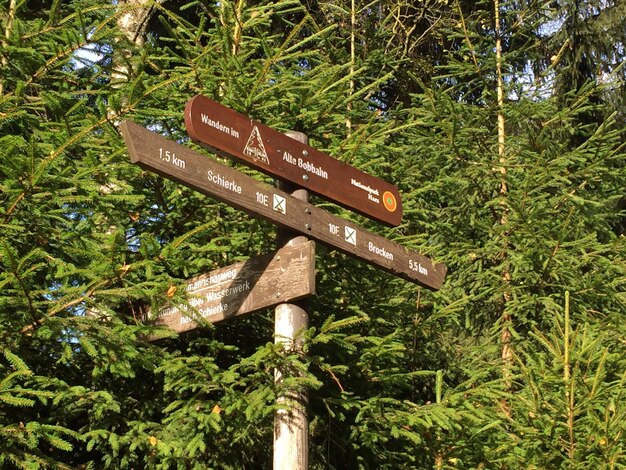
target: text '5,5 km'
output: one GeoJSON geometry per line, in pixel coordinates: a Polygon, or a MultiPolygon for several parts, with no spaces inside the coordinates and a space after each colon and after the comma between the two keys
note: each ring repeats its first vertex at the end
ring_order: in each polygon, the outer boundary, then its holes
{"type": "Polygon", "coordinates": [[[294,197],[287,193],[263,183],[234,169],[220,164],[210,158],[178,144],[131,122],[125,121],[120,127],[128,148],[132,162],[232,206],[323,243],[408,280],[422,284],[433,289],[440,289],[446,273],[446,267],[379,235],[372,233],[361,227],[294,197]]]}

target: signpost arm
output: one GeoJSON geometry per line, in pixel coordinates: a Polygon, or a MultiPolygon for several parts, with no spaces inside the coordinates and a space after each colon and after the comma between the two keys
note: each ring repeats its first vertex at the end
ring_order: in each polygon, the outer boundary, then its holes
{"type": "MultiPolygon", "coordinates": [[[[127,144],[131,161],[145,169],[163,176],[255,216],[263,218],[284,228],[299,233],[351,255],[412,282],[417,282],[435,290],[441,288],[446,274],[446,267],[421,254],[332,214],[325,210],[298,199],[286,192],[269,186],[232,168],[220,164],[212,159],[126,120],[119,125],[127,144]]],[[[299,142],[289,139],[302,146],[299,142]]]]}
{"type": "MultiPolygon", "coordinates": [[[[308,398],[306,390],[300,391],[287,391],[277,398],[278,409],[275,414],[274,427],[274,445],[273,470],[308,470],[308,416],[307,412],[308,398]]],[[[288,303],[277,305],[275,312],[275,344],[281,344],[286,353],[303,354],[304,340],[301,333],[308,328],[308,314],[300,305],[288,303]]],[[[293,246],[307,241],[306,236],[296,236],[292,231],[280,230],[278,236],[278,243],[285,246],[293,246]]],[[[292,196],[308,203],[308,192],[304,189],[289,188],[284,185],[281,189],[290,192],[292,196]]],[[[294,132],[287,132],[290,137],[303,143],[308,144],[308,139],[305,134],[294,132]]],[[[289,370],[275,369],[275,380],[278,385],[283,381],[289,370]]]]}

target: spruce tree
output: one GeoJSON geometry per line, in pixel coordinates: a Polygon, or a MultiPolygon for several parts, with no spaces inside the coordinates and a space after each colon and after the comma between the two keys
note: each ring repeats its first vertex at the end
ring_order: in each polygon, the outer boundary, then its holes
{"type": "MultiPolygon", "coordinates": [[[[573,70],[555,44],[568,22],[550,36],[550,2],[315,2],[284,2],[36,2],[3,4],[0,81],[0,347],[0,462],[9,468],[269,468],[276,394],[273,368],[287,365],[303,372],[287,385],[310,390],[311,468],[420,468],[619,467],[624,465],[624,262],[621,201],[625,179],[622,120],[616,93],[619,82],[600,83],[598,75],[569,86],[560,78],[573,70]],[[317,296],[309,301],[308,357],[285,356],[273,344],[273,312],[264,311],[178,336],[153,325],[152,317],[160,308],[185,301],[183,284],[187,278],[276,248],[276,228],[131,164],[117,126],[127,118],[265,181],[272,180],[240,164],[212,155],[188,141],[181,114],[186,101],[199,92],[277,129],[304,131],[315,147],[400,187],[405,213],[402,226],[388,229],[317,197],[313,203],[447,264],[449,275],[441,292],[430,292],[319,245],[317,296]],[[503,330],[509,352],[503,362],[503,330]]],[[[598,28],[619,8],[606,4],[584,24],[598,28]]],[[[571,66],[581,50],[572,48],[571,66]]]]}

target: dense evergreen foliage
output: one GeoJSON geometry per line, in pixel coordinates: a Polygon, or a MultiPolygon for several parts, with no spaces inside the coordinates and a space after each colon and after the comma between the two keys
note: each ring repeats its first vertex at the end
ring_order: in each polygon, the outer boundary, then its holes
{"type": "MultiPolygon", "coordinates": [[[[0,5],[0,468],[196,468],[233,469],[271,468],[275,399],[274,368],[288,365],[304,372],[284,386],[309,389],[310,465],[314,469],[517,468],[626,468],[626,198],[623,1],[360,1],[84,1],[11,0],[0,5]],[[402,226],[390,230],[318,198],[314,203],[448,265],[445,287],[432,293],[323,247],[318,248],[318,296],[308,301],[307,357],[287,356],[273,344],[273,311],[264,311],[179,336],[152,326],[146,313],[184,299],[184,279],[276,248],[276,228],[132,165],[117,126],[127,118],[190,146],[183,124],[184,103],[199,92],[277,129],[304,131],[315,147],[400,187],[405,213],[402,226]],[[155,343],[144,339],[154,334],[164,337],[155,343]]],[[[266,182],[268,177],[198,149],[266,182]]]]}

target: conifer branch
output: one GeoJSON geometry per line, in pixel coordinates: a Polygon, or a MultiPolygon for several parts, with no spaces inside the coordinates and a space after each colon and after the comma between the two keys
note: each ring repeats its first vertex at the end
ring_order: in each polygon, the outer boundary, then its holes
{"type": "Polygon", "coordinates": [[[25,283],[23,279],[17,270],[17,266],[12,272],[17,282],[27,301],[28,307],[29,312],[32,319],[36,324],[40,319],[35,309],[33,300],[30,294],[30,292],[25,283]]]}
{"type": "Polygon", "coordinates": [[[241,39],[243,31],[243,23],[242,19],[243,13],[243,9],[245,4],[245,0],[238,0],[234,11],[235,21],[233,33],[232,55],[235,56],[238,52],[240,47],[241,39]]]}
{"type": "Polygon", "coordinates": [[[323,370],[324,370],[329,373],[329,374],[333,380],[334,380],[338,387],[341,393],[344,393],[344,389],[341,383],[337,377],[334,373],[331,367],[324,367],[323,370]]]}
{"type": "Polygon", "coordinates": [[[461,25],[463,30],[464,36],[466,43],[471,55],[472,61],[475,67],[478,74],[481,75],[481,69],[476,56],[475,48],[470,38],[465,19],[465,16],[462,10],[459,0],[456,0],[455,3],[459,14],[460,20],[461,25]]]}
{"type": "MultiPolygon", "coordinates": [[[[149,88],[133,102],[127,104],[119,112],[110,114],[104,117],[72,136],[56,149],[50,153],[48,157],[43,159],[36,169],[33,179],[32,186],[36,185],[40,177],[45,173],[45,169],[69,147],[82,139],[104,125],[108,122],[115,126],[113,121],[132,111],[143,99],[152,93],[164,87],[170,86],[174,82],[193,77],[194,72],[192,71],[186,74],[162,81],[149,88]]],[[[29,190],[24,190],[19,194],[6,212],[3,223],[6,224],[11,218],[13,213],[19,204],[28,194],[29,190]]]]}
{"type": "Polygon", "coordinates": [[[310,17],[307,13],[302,20],[298,24],[291,28],[289,33],[277,50],[276,53],[266,59],[263,68],[254,84],[252,95],[256,95],[258,100],[260,94],[255,91],[264,86],[267,76],[271,69],[271,67],[281,60],[284,60],[286,54],[302,46],[307,42],[319,35],[326,32],[331,29],[334,29],[334,25],[322,31],[317,31],[303,40],[293,45],[289,46],[293,38],[297,36],[310,20],[310,17]]]}
{"type": "Polygon", "coordinates": [[[110,281],[106,280],[105,281],[98,283],[91,288],[84,294],[79,297],[54,308],[48,312],[45,316],[39,318],[34,322],[23,327],[20,331],[21,334],[26,334],[33,330],[36,327],[40,326],[48,319],[55,316],[59,313],[64,312],[68,309],[85,301],[93,297],[96,290],[107,285],[110,281]]]}
{"type": "MultiPolygon", "coordinates": [[[[103,30],[106,25],[115,21],[116,17],[117,16],[113,15],[111,17],[101,23],[93,32],[90,39],[84,38],[83,41],[76,43],[60,51],[55,55],[49,59],[30,77],[25,82],[24,88],[29,87],[34,83],[43,78],[46,72],[47,72],[58,62],[62,59],[70,56],[83,47],[92,42],[100,40],[100,38],[97,33],[103,30]]],[[[93,7],[96,8],[107,8],[105,7],[93,7]]],[[[40,32],[39,34],[44,34],[40,32]]]]}

